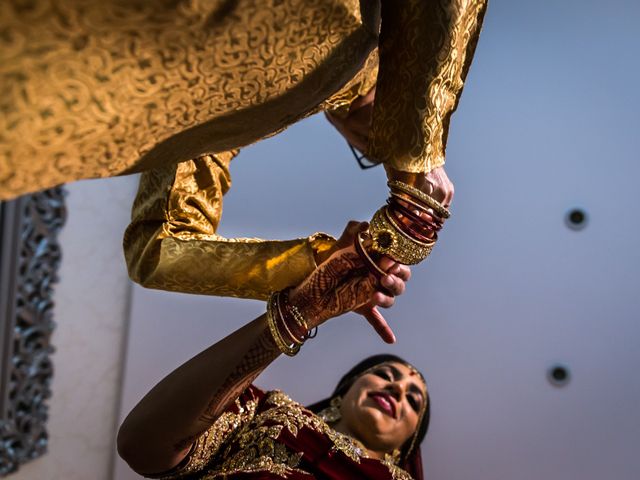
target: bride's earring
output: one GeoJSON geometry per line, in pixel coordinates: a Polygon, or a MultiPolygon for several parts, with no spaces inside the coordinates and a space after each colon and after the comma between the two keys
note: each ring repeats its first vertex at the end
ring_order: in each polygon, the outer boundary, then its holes
{"type": "Polygon", "coordinates": [[[317,415],[327,423],[335,423],[341,419],[340,406],[341,408],[341,396],[332,398],[328,407],[322,410],[317,415]]]}

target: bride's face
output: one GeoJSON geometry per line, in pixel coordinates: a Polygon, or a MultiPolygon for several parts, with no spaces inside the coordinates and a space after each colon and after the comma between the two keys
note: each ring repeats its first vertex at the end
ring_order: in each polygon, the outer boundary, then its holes
{"type": "Polygon", "coordinates": [[[340,422],[345,430],[360,441],[370,450],[377,453],[388,453],[400,448],[415,433],[422,413],[426,407],[427,397],[426,385],[420,374],[411,367],[397,362],[389,362],[378,365],[367,371],[356,380],[342,399],[341,413],[342,417],[340,422]]]}

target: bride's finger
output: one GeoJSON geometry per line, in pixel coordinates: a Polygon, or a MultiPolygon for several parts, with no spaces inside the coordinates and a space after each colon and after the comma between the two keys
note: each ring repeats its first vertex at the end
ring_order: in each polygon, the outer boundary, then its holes
{"type": "Polygon", "coordinates": [[[382,256],[379,261],[378,264],[380,268],[386,272],[391,273],[392,273],[392,269],[398,264],[396,261],[391,258],[386,256],[382,256]]]}
{"type": "Polygon", "coordinates": [[[403,295],[405,288],[405,282],[399,278],[394,275],[391,274],[383,276],[380,280],[380,284],[392,295],[394,296],[403,295]]]}
{"type": "Polygon", "coordinates": [[[380,268],[385,271],[389,274],[392,274],[405,281],[409,281],[411,277],[411,272],[410,267],[399,263],[388,257],[383,256],[379,263],[380,268]]]}
{"type": "Polygon", "coordinates": [[[372,296],[371,302],[374,306],[378,306],[384,308],[389,308],[393,306],[395,302],[394,296],[381,291],[376,291],[372,296]]]}
{"type": "Polygon", "coordinates": [[[395,335],[382,314],[378,310],[376,307],[369,307],[361,313],[366,319],[383,341],[390,344],[395,343],[396,339],[395,335]]]}
{"type": "Polygon", "coordinates": [[[410,267],[399,263],[396,263],[392,268],[387,271],[391,274],[397,277],[401,280],[405,282],[409,281],[411,277],[411,271],[410,267]]]}

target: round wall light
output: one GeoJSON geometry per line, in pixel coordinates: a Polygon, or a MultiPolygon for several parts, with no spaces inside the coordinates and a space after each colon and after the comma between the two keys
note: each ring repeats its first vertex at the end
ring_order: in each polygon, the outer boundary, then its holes
{"type": "Polygon", "coordinates": [[[574,208],[569,210],[565,216],[565,223],[567,227],[573,230],[580,230],[584,229],[587,225],[588,221],[588,217],[587,213],[582,209],[578,208],[574,208]]]}
{"type": "Polygon", "coordinates": [[[547,372],[547,376],[548,380],[553,386],[560,387],[564,387],[569,383],[570,379],[570,373],[568,368],[563,365],[557,364],[550,367],[547,372]]]}

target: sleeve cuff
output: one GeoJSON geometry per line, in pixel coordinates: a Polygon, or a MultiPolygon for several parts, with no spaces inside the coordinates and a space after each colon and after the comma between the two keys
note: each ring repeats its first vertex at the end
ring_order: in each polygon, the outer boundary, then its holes
{"type": "Polygon", "coordinates": [[[333,247],[337,240],[332,236],[322,232],[317,232],[308,238],[309,245],[311,248],[314,268],[318,266],[315,260],[319,254],[321,254],[333,247]]]}

